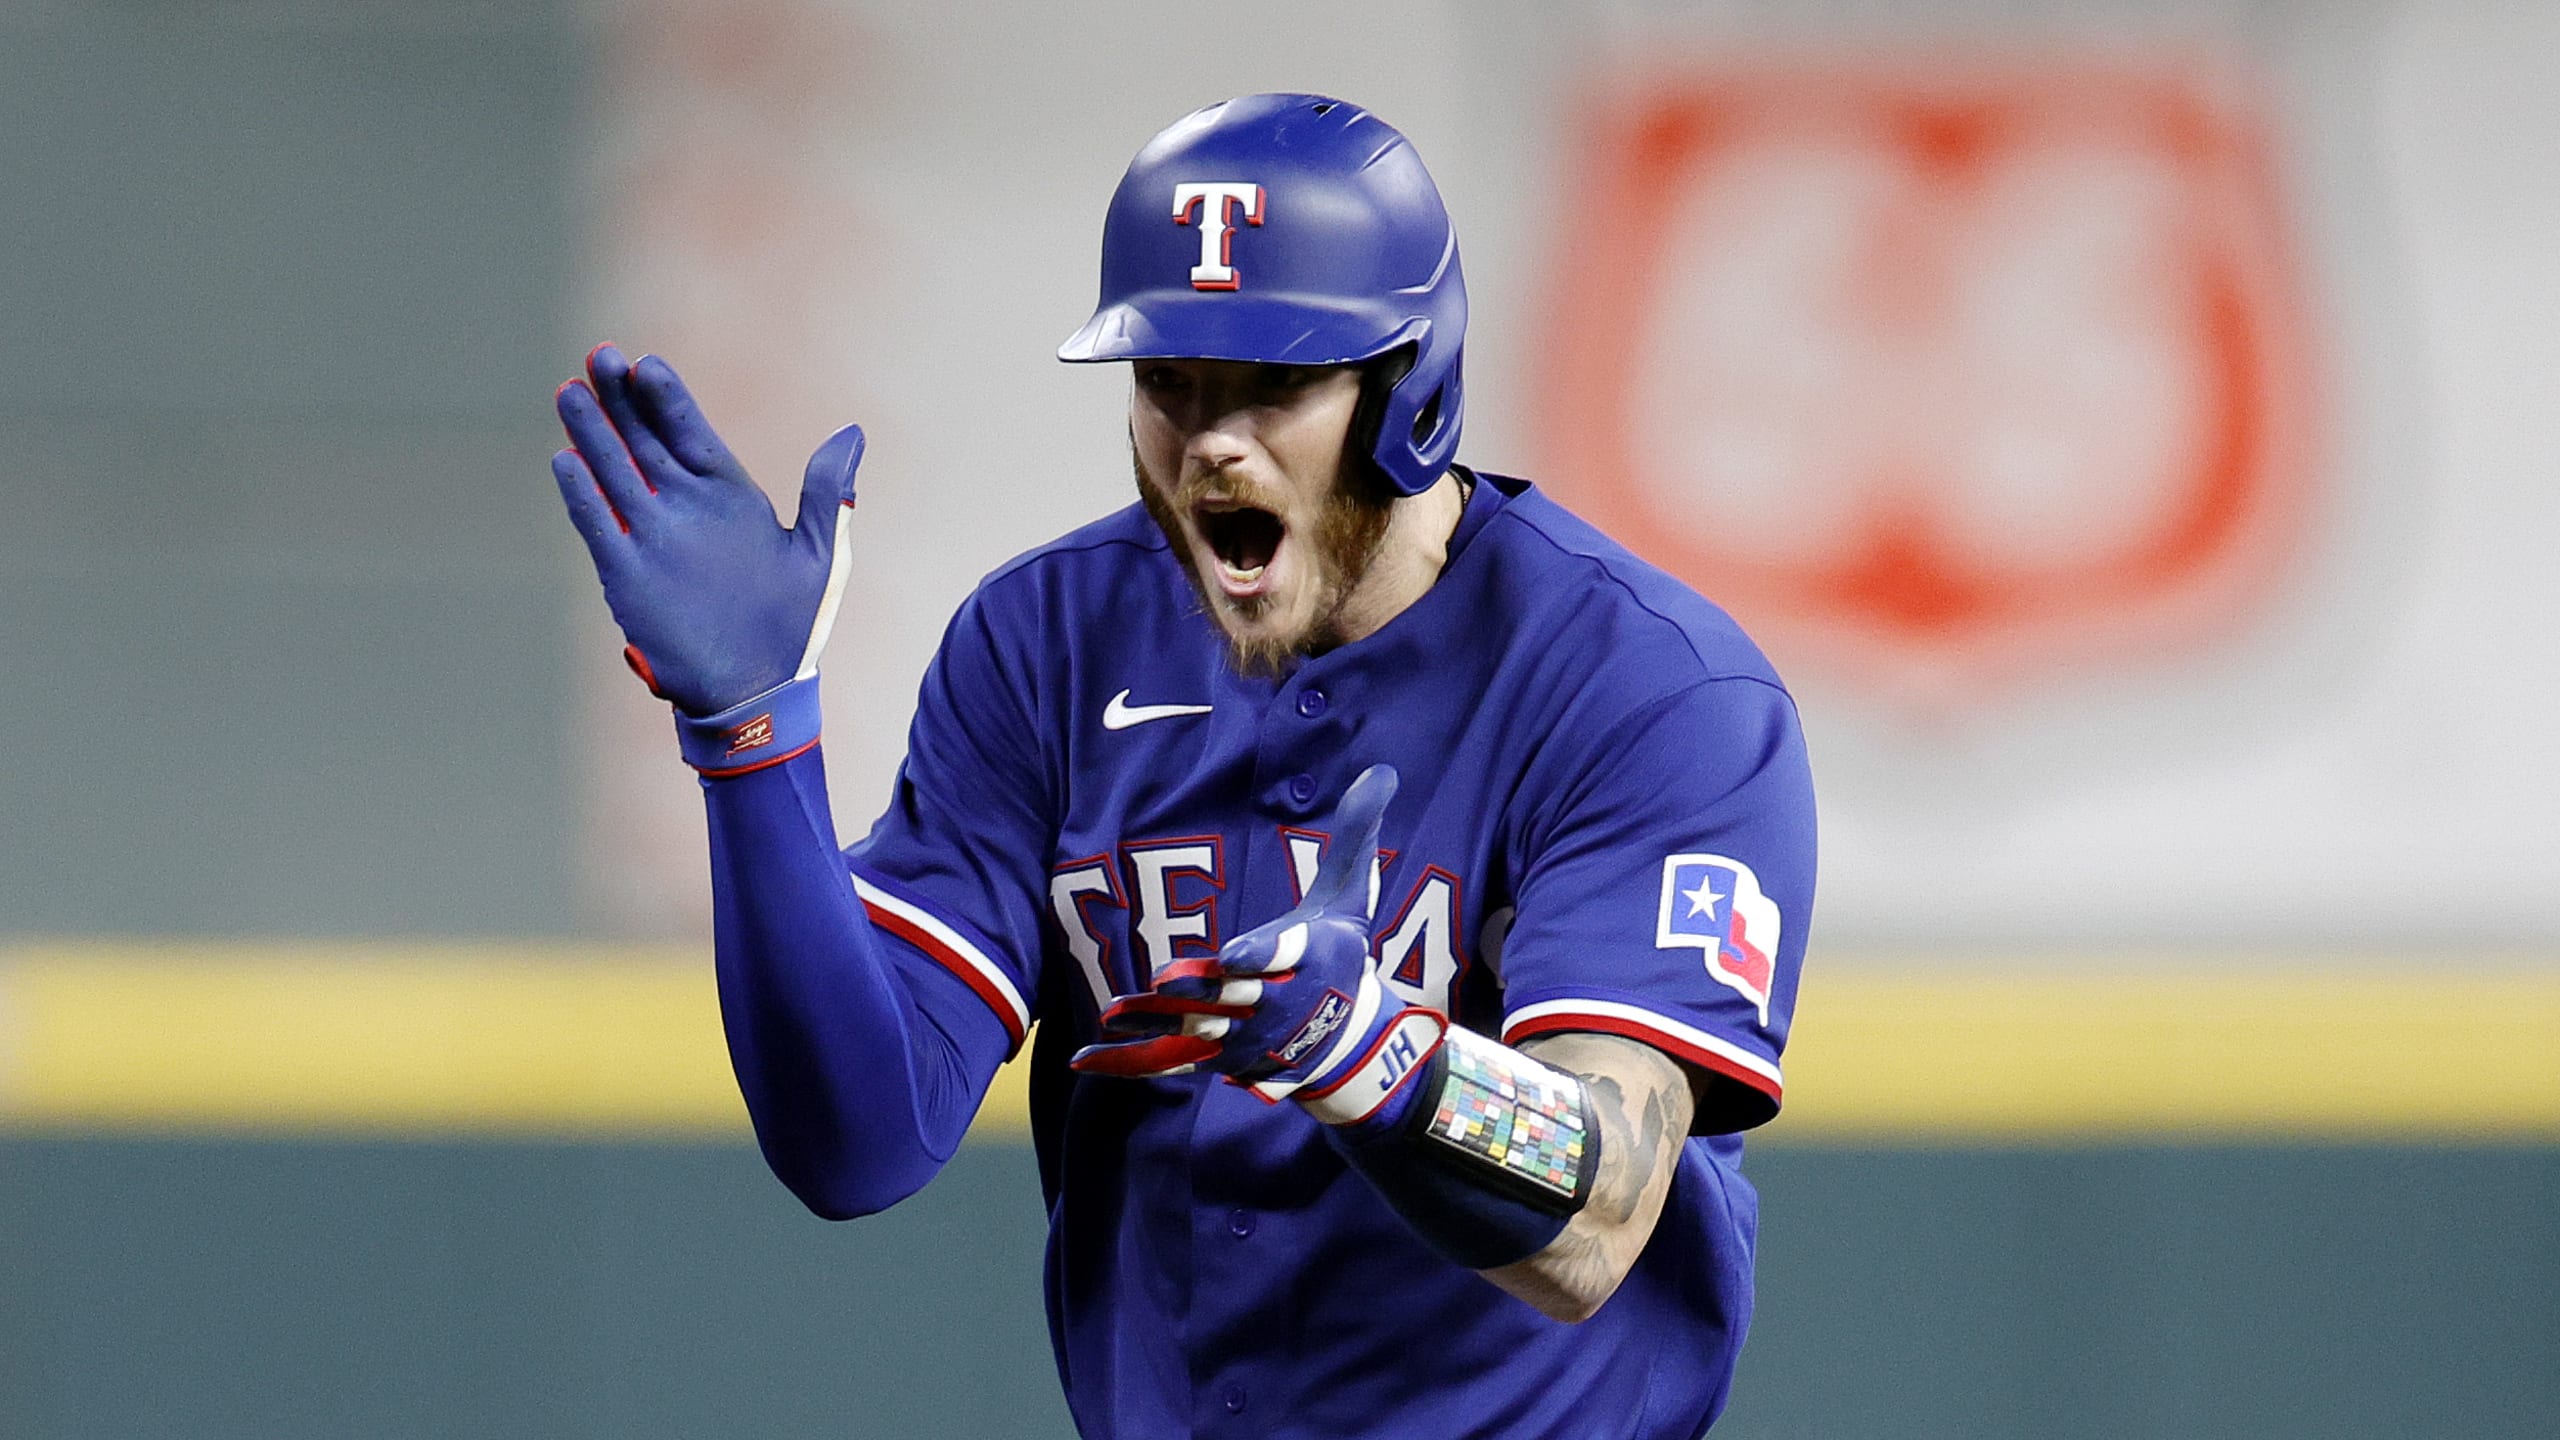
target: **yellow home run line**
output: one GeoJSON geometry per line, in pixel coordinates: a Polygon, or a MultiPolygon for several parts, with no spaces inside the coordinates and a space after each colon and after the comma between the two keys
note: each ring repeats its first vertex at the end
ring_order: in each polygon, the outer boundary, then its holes
{"type": "MultiPolygon", "coordinates": [[[[2427,957],[2380,968],[2369,961],[2092,955],[2005,968],[1952,956],[1817,956],[1800,1006],[1785,1113],[1764,1135],[1773,1142],[1939,1145],[2096,1139],[2282,1139],[2560,1142],[2560,957],[2427,957]]],[[[0,947],[0,1129],[18,1133],[172,1133],[744,1139],[748,1126],[726,1063],[708,959],[696,949],[527,945],[83,943],[0,947]]],[[[1021,1065],[1000,1075],[973,1132],[981,1138],[1020,1138],[1027,1126],[1021,1065]]]]}

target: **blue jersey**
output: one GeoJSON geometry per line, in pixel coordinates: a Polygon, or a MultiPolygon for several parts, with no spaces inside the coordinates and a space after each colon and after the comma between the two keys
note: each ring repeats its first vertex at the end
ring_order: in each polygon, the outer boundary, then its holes
{"type": "Polygon", "coordinates": [[[1486,475],[1474,487],[1437,583],[1377,632],[1270,679],[1241,678],[1157,526],[1136,505],[1026,555],[989,577],[958,613],[928,674],[889,812],[846,855],[859,897],[910,968],[925,960],[976,995],[1016,1046],[1034,1029],[1031,1110],[1051,1220],[1046,1298],[1069,1407],[1088,1436],[1696,1436],[1720,1409],[1749,1316],[1757,1198],[1740,1173],[1740,1131],[1773,1116],[1814,884],[1814,813],[1793,703],[1757,649],[1723,613],[1518,481],[1486,475]],[[1111,997],[1292,907],[1330,842],[1328,816],[1354,775],[1385,761],[1403,781],[1385,817],[1372,908],[1378,973],[1395,992],[1506,1042],[1558,1031],[1604,1031],[1653,1044],[1702,1078],[1700,1114],[1651,1242],[1615,1297],[1582,1325],[1559,1324],[1425,1247],[1295,1105],[1272,1105],[1206,1074],[1148,1081],[1081,1076],[1066,1068],[1111,997]]]}

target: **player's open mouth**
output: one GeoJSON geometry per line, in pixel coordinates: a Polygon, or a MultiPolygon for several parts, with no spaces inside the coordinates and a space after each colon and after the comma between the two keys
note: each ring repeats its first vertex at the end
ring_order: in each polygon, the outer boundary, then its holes
{"type": "Polygon", "coordinates": [[[1217,578],[1226,594],[1239,598],[1262,593],[1267,587],[1268,570],[1285,537],[1287,528],[1279,516],[1260,508],[1233,502],[1211,501],[1197,507],[1194,516],[1198,531],[1214,556],[1217,578]]]}

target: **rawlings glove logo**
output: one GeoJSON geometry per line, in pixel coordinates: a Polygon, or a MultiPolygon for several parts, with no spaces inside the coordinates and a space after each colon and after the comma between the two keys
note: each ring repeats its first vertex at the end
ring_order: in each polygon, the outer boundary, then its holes
{"type": "Polygon", "coordinates": [[[769,745],[774,739],[773,715],[769,711],[737,727],[731,732],[727,754],[733,756],[769,745]]]}
{"type": "Polygon", "coordinates": [[[1352,999],[1338,990],[1328,990],[1314,1013],[1302,1027],[1272,1055],[1285,1066],[1297,1065],[1338,1029],[1351,1012],[1352,999]]]}

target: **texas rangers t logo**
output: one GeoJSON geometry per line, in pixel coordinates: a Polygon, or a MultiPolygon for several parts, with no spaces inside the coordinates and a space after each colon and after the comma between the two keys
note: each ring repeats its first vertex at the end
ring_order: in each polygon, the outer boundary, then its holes
{"type": "Polygon", "coordinates": [[[1752,869],[1739,861],[1718,855],[1682,854],[1665,858],[1657,932],[1657,948],[1695,947],[1702,951],[1709,976],[1755,1003],[1762,1026],[1768,1024],[1769,995],[1780,932],[1780,911],[1763,893],[1752,869]]]}
{"type": "Polygon", "coordinates": [[[1244,182],[1226,181],[1176,184],[1171,218],[1178,225],[1190,225],[1193,210],[1201,211],[1200,232],[1201,243],[1200,262],[1188,272],[1195,290],[1237,290],[1238,273],[1232,262],[1232,240],[1235,230],[1234,205],[1242,203],[1244,223],[1258,227],[1264,223],[1265,198],[1262,186],[1244,182]]]}

